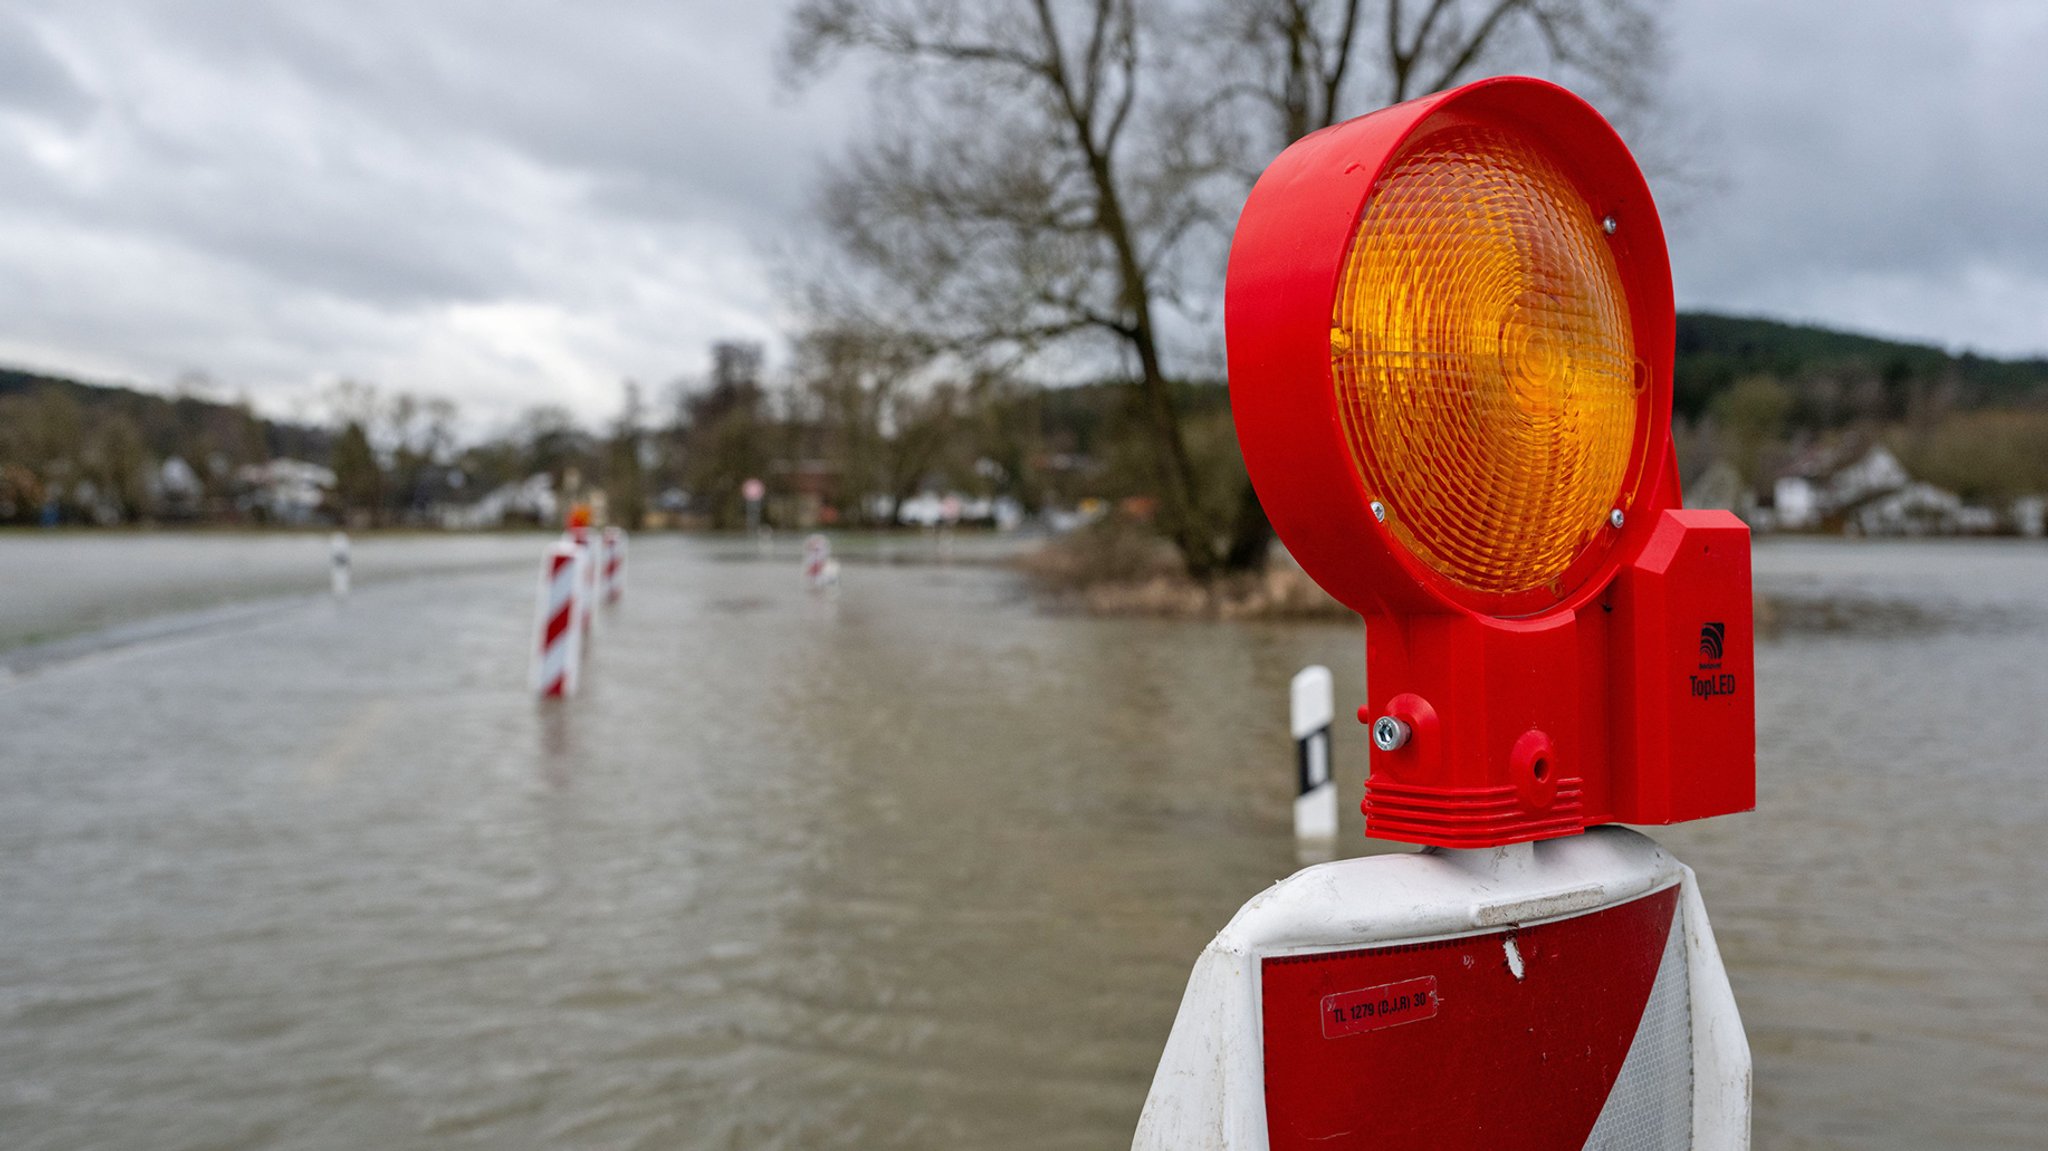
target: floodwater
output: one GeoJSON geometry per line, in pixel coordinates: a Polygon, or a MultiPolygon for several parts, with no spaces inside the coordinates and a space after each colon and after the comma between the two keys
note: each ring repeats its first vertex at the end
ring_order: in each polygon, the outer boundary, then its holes
{"type": "MultiPolygon", "coordinates": [[[[627,600],[602,617],[579,699],[541,707],[525,691],[539,537],[373,539],[357,543],[358,594],[328,600],[322,538],[0,536],[0,702],[0,1144],[12,1148],[1100,1148],[1126,1145],[1193,958],[1242,901],[1295,868],[1285,685],[1309,661],[1334,668],[1341,715],[1358,703],[1364,653],[1356,626],[1105,620],[1042,613],[993,565],[848,563],[836,600],[804,591],[792,552],[651,536],[635,539],[627,600]]],[[[1754,1048],[1759,1148],[2038,1148],[2048,1104],[2048,546],[1768,542],[1757,558],[1778,631],[1760,646],[1760,811],[1656,833],[1697,868],[1754,1048]]],[[[1336,732],[1339,782],[1354,794],[1364,771],[1361,731],[1336,732]]],[[[1350,811],[1346,852],[1368,851],[1350,811]]]]}

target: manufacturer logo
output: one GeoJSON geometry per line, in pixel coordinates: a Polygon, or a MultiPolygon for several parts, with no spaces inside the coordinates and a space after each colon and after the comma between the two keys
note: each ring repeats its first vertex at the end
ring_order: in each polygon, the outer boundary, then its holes
{"type": "Polygon", "coordinates": [[[1718,675],[1690,676],[1690,690],[1693,697],[1703,699],[1736,694],[1737,682],[1735,675],[1723,673],[1718,675]]]}
{"type": "Polygon", "coordinates": [[[1688,675],[1689,691],[1694,698],[1703,699],[1734,695],[1738,690],[1738,682],[1735,676],[1721,671],[1723,658],[1726,648],[1726,624],[1720,620],[1703,623],[1699,632],[1699,669],[1703,672],[1719,674],[1688,675]]]}
{"type": "Polygon", "coordinates": [[[1725,643],[1725,624],[1721,622],[1707,622],[1700,629],[1699,647],[1702,667],[1717,664],[1723,658],[1725,643]]]}

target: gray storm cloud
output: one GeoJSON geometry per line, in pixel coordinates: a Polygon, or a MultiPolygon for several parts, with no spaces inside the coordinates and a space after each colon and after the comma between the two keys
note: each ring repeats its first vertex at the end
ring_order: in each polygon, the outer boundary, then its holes
{"type": "MultiPolygon", "coordinates": [[[[818,164],[858,130],[864,101],[852,76],[792,97],[774,79],[780,5],[332,0],[67,0],[0,4],[0,360],[158,386],[194,369],[285,413],[338,376],[454,396],[478,419],[501,420],[528,403],[565,400],[586,418],[609,412],[626,377],[657,383],[701,367],[709,340],[731,336],[771,339],[789,320],[773,286],[775,258],[801,216],[818,164]]],[[[2048,12],[2027,4],[1725,3],[1691,0],[1672,11],[1667,95],[1711,143],[1710,184],[1669,221],[1680,304],[1814,320],[2006,354],[2048,353],[2048,69],[2048,12]]]]}
{"type": "Polygon", "coordinates": [[[1670,26],[1676,64],[1669,95],[1712,129],[1720,188],[1687,211],[1672,229],[1673,262],[1681,304],[1785,316],[2008,355],[2048,353],[2048,84],[2048,7],[2021,3],[1879,4],[1828,0],[1791,4],[1747,1],[1687,4],[1670,26]]]}
{"type": "Polygon", "coordinates": [[[587,416],[610,410],[625,377],[655,383],[698,367],[712,338],[773,336],[781,319],[766,265],[786,222],[800,213],[813,157],[842,131],[830,113],[798,105],[776,88],[770,63],[781,17],[751,6],[300,3],[84,3],[17,5],[0,15],[0,327],[0,359],[158,384],[196,369],[274,409],[340,375],[453,396],[486,417],[542,400],[566,400],[587,416]]]}

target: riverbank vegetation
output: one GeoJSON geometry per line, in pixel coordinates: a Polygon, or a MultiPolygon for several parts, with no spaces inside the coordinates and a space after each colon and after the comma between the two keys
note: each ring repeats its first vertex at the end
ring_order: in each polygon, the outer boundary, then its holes
{"type": "Polygon", "coordinates": [[[1113,514],[1055,538],[1016,562],[1042,601],[1057,608],[1090,614],[1233,619],[1353,619],[1356,615],[1336,601],[1281,552],[1261,569],[1198,580],[1190,575],[1170,544],[1148,526],[1113,514]]]}
{"type": "MultiPolygon", "coordinates": [[[[320,423],[271,419],[191,378],[167,395],[0,369],[0,523],[285,523],[482,527],[533,521],[569,492],[605,492],[615,521],[730,529],[746,523],[742,485],[751,476],[767,487],[763,522],[782,527],[839,526],[881,529],[920,515],[942,514],[938,497],[951,493],[980,518],[1065,526],[1110,515],[1123,525],[1158,525],[1159,502],[1140,393],[1120,378],[1062,387],[997,376],[928,379],[899,374],[870,342],[809,340],[789,366],[771,370],[760,346],[732,342],[713,348],[710,368],[651,389],[627,386],[616,418],[593,429],[558,407],[533,407],[497,434],[463,439],[455,405],[416,393],[359,386],[338,389],[320,423]]],[[[2048,360],[2002,360],[1758,319],[1681,314],[1674,429],[1689,493],[1710,494],[1753,517],[1770,510],[1777,481],[1835,448],[1885,444],[1914,475],[1991,506],[2048,490],[2048,360]]],[[[1201,504],[1224,516],[1243,482],[1223,385],[1180,381],[1173,392],[1201,504]]],[[[1048,559],[1054,586],[1091,570],[1120,580],[1146,574],[1090,540],[1070,559],[1048,559]]],[[[1170,546],[1146,551],[1146,563],[1174,565],[1179,552],[1170,546]]]]}

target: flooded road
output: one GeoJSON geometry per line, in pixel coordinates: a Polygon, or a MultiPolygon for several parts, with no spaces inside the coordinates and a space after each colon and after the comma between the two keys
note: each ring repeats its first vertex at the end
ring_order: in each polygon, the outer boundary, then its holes
{"type": "MultiPolygon", "coordinates": [[[[685,1147],[1103,1148],[1126,1145],[1194,955],[1243,900],[1295,868],[1285,685],[1305,662],[1333,667],[1341,716],[1360,703],[1364,651],[1357,626],[1189,623],[1044,615],[999,568],[849,563],[837,601],[807,594],[791,557],[762,562],[745,548],[650,536],[635,539],[628,600],[601,620],[580,699],[538,707],[524,686],[539,538],[420,540],[411,579],[366,579],[345,604],[324,598],[324,543],[310,540],[308,573],[250,587],[242,614],[32,659],[16,647],[0,698],[0,1145],[25,1148],[685,1147]]],[[[2037,1147],[2048,1116],[2048,547],[1774,543],[1759,554],[1759,586],[1780,596],[1777,637],[1762,645],[1760,812],[1657,833],[1698,869],[1756,1054],[1758,1147],[2037,1147]]],[[[11,575],[0,624],[81,613],[80,585],[127,603],[178,536],[70,540],[0,537],[0,572],[44,571],[36,591],[11,575]]],[[[1337,779],[1354,796],[1363,775],[1363,732],[1340,724],[1337,779]]],[[[358,545],[359,572],[378,564],[376,540],[358,545]]],[[[1368,851],[1349,808],[1347,851],[1368,851]]]]}
{"type": "MultiPolygon", "coordinates": [[[[258,533],[194,531],[177,533],[127,532],[0,535],[0,658],[14,665],[66,658],[85,648],[97,649],[235,621],[279,607],[289,597],[325,590],[330,553],[328,532],[258,533]]],[[[394,534],[374,537],[353,549],[351,564],[355,585],[529,563],[535,548],[534,538],[517,535],[394,534]]]]}

